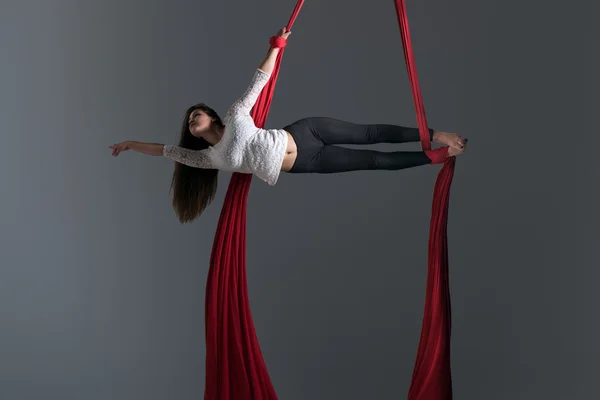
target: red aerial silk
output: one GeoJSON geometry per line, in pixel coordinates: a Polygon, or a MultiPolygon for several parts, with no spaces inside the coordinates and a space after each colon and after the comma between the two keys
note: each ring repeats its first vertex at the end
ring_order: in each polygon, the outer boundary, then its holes
{"type": "MultiPolygon", "coordinates": [[[[226,195],[218,224],[212,251],[207,281],[205,304],[206,366],[205,400],[269,400],[277,398],[266,368],[253,324],[247,291],[246,268],[246,206],[252,175],[248,174],[233,173],[226,195]]],[[[259,96],[252,110],[252,116],[257,127],[263,127],[266,121],[279,71],[284,48],[280,48],[271,78],[259,96]]],[[[305,0],[299,0],[286,28],[290,30],[305,0]]]]}
{"type": "MultiPolygon", "coordinates": [[[[246,206],[252,175],[248,174],[234,173],[228,188],[219,220],[212,250],[207,281],[205,305],[206,369],[205,400],[276,400],[277,396],[270,380],[253,324],[248,296],[246,274],[246,206]]],[[[434,191],[429,243],[429,257],[425,307],[421,336],[408,400],[449,400],[452,396],[450,370],[449,344],[450,338],[450,304],[448,283],[447,224],[448,196],[454,169],[455,158],[449,158],[440,171],[434,191]]],[[[405,56],[414,98],[423,150],[431,150],[431,145],[413,58],[404,1],[395,0],[401,31],[405,56]]],[[[251,114],[257,127],[263,127],[266,121],[284,51],[281,47],[271,78],[259,96],[251,114]]],[[[299,0],[286,27],[290,31],[305,0],[299,0]]]]}
{"type": "MultiPolygon", "coordinates": [[[[451,310],[449,284],[447,230],[449,195],[455,167],[455,157],[450,157],[445,162],[438,175],[434,189],[428,251],[428,267],[425,303],[421,334],[410,389],[408,395],[408,400],[452,400],[452,390],[450,352],[451,310]]],[[[404,0],[395,0],[395,6],[399,23],[409,79],[411,85],[420,135],[422,150],[427,151],[432,149],[425,112],[417,75],[404,0]]]]}

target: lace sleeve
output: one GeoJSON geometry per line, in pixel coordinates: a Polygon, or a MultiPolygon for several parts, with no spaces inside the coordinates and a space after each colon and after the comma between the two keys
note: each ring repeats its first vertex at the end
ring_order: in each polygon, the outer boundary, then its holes
{"type": "Polygon", "coordinates": [[[252,108],[255,104],[261,92],[269,80],[271,75],[257,68],[250,84],[242,96],[233,103],[227,113],[228,115],[243,114],[249,114],[252,108]]]}
{"type": "Polygon", "coordinates": [[[193,150],[171,145],[165,145],[163,149],[163,156],[167,157],[175,161],[185,165],[197,168],[211,169],[215,169],[215,167],[211,161],[208,153],[208,149],[198,150],[193,150]]]}

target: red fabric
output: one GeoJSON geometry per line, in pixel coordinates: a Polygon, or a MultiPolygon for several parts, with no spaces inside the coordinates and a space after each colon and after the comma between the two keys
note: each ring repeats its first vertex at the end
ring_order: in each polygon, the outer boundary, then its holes
{"type": "MultiPolygon", "coordinates": [[[[450,354],[451,311],[448,269],[447,229],[449,194],[455,167],[455,157],[445,158],[445,162],[438,175],[434,189],[428,251],[428,266],[425,305],[421,333],[411,384],[408,395],[408,400],[452,400],[452,388],[450,354]]],[[[408,74],[411,85],[423,151],[431,151],[431,144],[425,112],[417,75],[404,0],[394,0],[401,34],[408,74]]]]}
{"type": "MultiPolygon", "coordinates": [[[[276,395],[263,359],[253,323],[249,303],[246,276],[246,206],[252,175],[234,173],[228,188],[219,220],[212,251],[206,289],[205,312],[206,356],[206,377],[205,400],[277,400],[276,395]]],[[[412,52],[404,0],[395,0],[407,66],[416,108],[422,146],[434,159],[432,163],[445,162],[440,172],[434,188],[432,215],[430,223],[429,254],[425,306],[421,335],[411,385],[408,396],[408,400],[450,400],[452,396],[450,368],[450,303],[448,279],[447,220],[449,193],[456,159],[444,157],[444,149],[432,150],[412,52]]],[[[252,116],[257,126],[262,127],[266,122],[284,50],[281,47],[271,78],[260,95],[252,111],[252,116]]],[[[286,28],[290,30],[305,0],[298,1],[286,28]]],[[[278,48],[283,43],[277,39],[270,44],[278,48]]]]}
{"type": "Polygon", "coordinates": [[[287,44],[287,40],[284,38],[280,36],[274,36],[270,38],[270,43],[271,47],[276,48],[284,48],[287,44]]]}
{"type": "MultiPolygon", "coordinates": [[[[205,400],[273,400],[277,399],[262,355],[252,319],[248,296],[246,276],[246,210],[248,194],[252,178],[250,174],[233,173],[228,188],[219,220],[212,250],[206,288],[205,309],[206,366],[205,400]]],[[[277,79],[284,50],[280,48],[271,78],[259,96],[251,114],[257,127],[263,127],[267,118],[277,79]]],[[[305,0],[298,1],[286,28],[290,30],[305,0]]]]}
{"type": "Polygon", "coordinates": [[[449,147],[446,146],[431,150],[424,150],[427,156],[431,159],[431,163],[429,164],[437,164],[442,163],[446,161],[448,157],[448,148],[449,147]]]}

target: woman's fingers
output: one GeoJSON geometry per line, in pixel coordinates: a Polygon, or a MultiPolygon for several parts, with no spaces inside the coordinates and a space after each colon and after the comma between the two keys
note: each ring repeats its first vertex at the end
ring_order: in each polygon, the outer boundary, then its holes
{"type": "Polygon", "coordinates": [[[108,147],[111,148],[113,150],[112,153],[113,156],[117,156],[122,150],[122,145],[120,144],[115,144],[108,147]]]}

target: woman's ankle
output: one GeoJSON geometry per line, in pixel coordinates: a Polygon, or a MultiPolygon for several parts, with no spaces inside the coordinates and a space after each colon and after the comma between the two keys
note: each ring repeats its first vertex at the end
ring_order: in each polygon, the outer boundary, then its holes
{"type": "Polygon", "coordinates": [[[435,130],[433,130],[432,139],[432,141],[439,143],[439,141],[443,136],[445,133],[446,132],[435,130]]]}

